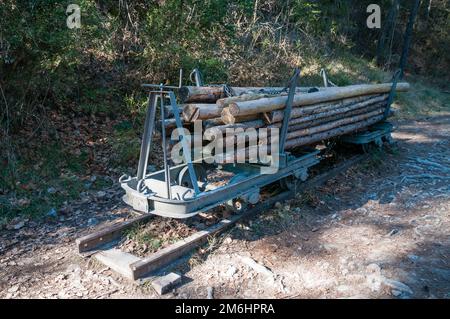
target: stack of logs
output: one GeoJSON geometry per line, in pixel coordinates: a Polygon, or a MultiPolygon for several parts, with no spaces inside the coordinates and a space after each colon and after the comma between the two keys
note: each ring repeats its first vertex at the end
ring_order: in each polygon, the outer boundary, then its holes
{"type": "MultiPolygon", "coordinates": [[[[285,147],[289,149],[312,144],[338,136],[362,130],[384,119],[389,93],[392,87],[391,83],[369,85],[355,85],[343,87],[317,88],[297,88],[294,96],[285,147]]],[[[194,87],[185,86],[180,89],[180,97],[183,103],[182,108],[182,117],[185,125],[201,119],[205,128],[217,134],[225,134],[226,129],[246,128],[281,128],[285,112],[284,111],[288,97],[287,92],[280,88],[250,88],[238,87],[226,88],[222,86],[194,87]],[[227,97],[227,92],[232,92],[232,96],[227,97]]],[[[409,83],[397,83],[397,92],[403,92],[409,90],[409,83]]],[[[236,136],[226,136],[235,140],[236,136]]]]}

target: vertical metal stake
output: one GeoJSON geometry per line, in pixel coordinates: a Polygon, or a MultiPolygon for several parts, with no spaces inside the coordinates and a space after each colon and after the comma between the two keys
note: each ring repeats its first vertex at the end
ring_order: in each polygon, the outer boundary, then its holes
{"type": "Polygon", "coordinates": [[[167,152],[166,138],[165,119],[164,100],[163,89],[161,86],[160,92],[161,90],[160,97],[160,103],[161,121],[161,125],[162,129],[161,132],[162,136],[163,158],[164,163],[165,179],[168,199],[172,199],[171,192],[170,167],[168,163],[167,152]]]}
{"type": "Polygon", "coordinates": [[[197,181],[197,177],[194,168],[191,157],[191,149],[187,143],[180,117],[177,105],[175,96],[173,92],[169,92],[171,107],[172,105],[172,110],[175,116],[176,123],[179,134],[181,138],[183,153],[184,158],[187,165],[192,185],[194,189],[195,195],[198,195],[200,192],[197,181]]]}
{"type": "Polygon", "coordinates": [[[142,180],[145,176],[146,173],[149,154],[151,147],[152,138],[154,127],[156,108],[156,96],[154,93],[150,93],[149,96],[148,106],[146,116],[144,127],[144,131],[141,146],[140,157],[138,166],[137,177],[138,181],[142,180]]]}
{"type": "Polygon", "coordinates": [[[298,78],[300,74],[300,69],[296,68],[293,76],[290,81],[289,93],[288,96],[287,102],[285,108],[282,127],[281,129],[280,140],[280,153],[283,154],[285,153],[284,149],[287,136],[290,117],[291,115],[292,105],[296,89],[298,78]]]}

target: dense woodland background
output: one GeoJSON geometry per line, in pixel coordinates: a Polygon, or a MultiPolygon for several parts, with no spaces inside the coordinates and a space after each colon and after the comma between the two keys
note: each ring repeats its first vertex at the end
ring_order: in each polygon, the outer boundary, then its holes
{"type": "MultiPolygon", "coordinates": [[[[185,84],[190,70],[199,66],[207,83],[227,83],[237,85],[283,85],[296,65],[302,68],[302,85],[321,85],[319,70],[325,67],[334,83],[342,86],[353,83],[388,81],[398,64],[403,44],[403,36],[414,1],[386,0],[329,0],[317,1],[295,0],[208,0],[204,1],[188,0],[72,0],[68,1],[46,0],[23,1],[3,0],[0,4],[0,113],[1,130],[0,217],[9,218],[20,212],[32,215],[46,213],[87,189],[103,187],[112,183],[108,176],[120,174],[110,167],[131,169],[137,158],[143,113],[145,109],[145,95],[139,85],[144,82],[177,84],[179,67],[185,69],[185,84]],[[366,7],[371,3],[378,3],[382,9],[382,29],[368,29],[366,7]],[[66,8],[71,2],[81,6],[81,29],[69,29],[66,25],[66,8]]],[[[399,105],[407,116],[421,116],[448,109],[448,86],[450,63],[450,35],[449,0],[422,0],[413,35],[413,40],[406,72],[406,80],[416,83],[414,93],[400,97],[399,105]]]]}

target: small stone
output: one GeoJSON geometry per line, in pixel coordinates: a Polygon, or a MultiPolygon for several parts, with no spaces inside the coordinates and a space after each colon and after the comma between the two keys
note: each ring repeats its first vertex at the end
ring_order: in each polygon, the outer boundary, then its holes
{"type": "Polygon", "coordinates": [[[88,221],[88,226],[94,226],[98,224],[98,220],[95,218],[89,218],[88,221]]]}
{"type": "Polygon", "coordinates": [[[273,272],[265,266],[256,262],[256,261],[249,257],[240,256],[241,261],[248,266],[257,272],[261,274],[263,274],[272,279],[275,277],[273,272]]]}
{"type": "Polygon", "coordinates": [[[104,191],[98,191],[97,193],[97,197],[100,198],[102,198],[106,196],[106,192],[104,191]]]}
{"type": "Polygon", "coordinates": [[[54,194],[58,191],[53,187],[49,187],[47,190],[48,193],[50,194],[54,194]]]}
{"type": "Polygon", "coordinates": [[[237,272],[237,268],[235,266],[231,265],[230,265],[226,273],[226,276],[229,277],[233,277],[237,272]]]}
{"type": "Polygon", "coordinates": [[[366,269],[368,273],[374,274],[381,275],[381,267],[377,264],[373,263],[369,265],[368,265],[366,269]]]}
{"type": "Polygon", "coordinates": [[[392,292],[391,292],[393,296],[398,297],[402,295],[402,292],[397,290],[392,290],[392,292]]]}
{"type": "Polygon", "coordinates": [[[212,287],[207,287],[207,299],[214,299],[214,288],[212,287]]]}
{"type": "Polygon", "coordinates": [[[224,243],[227,244],[231,244],[233,240],[231,239],[233,238],[228,237],[226,239],[225,237],[224,243]]]}
{"type": "Polygon", "coordinates": [[[282,205],[280,202],[276,202],[274,206],[275,206],[275,208],[279,209],[283,206],[282,205]]]}
{"type": "Polygon", "coordinates": [[[157,279],[152,282],[152,286],[159,295],[163,295],[169,291],[175,286],[181,283],[182,280],[181,276],[175,273],[171,273],[167,275],[157,279]]]}
{"type": "Polygon", "coordinates": [[[367,284],[371,290],[371,291],[376,292],[380,291],[381,287],[381,283],[382,279],[381,277],[375,274],[370,274],[372,275],[368,275],[366,279],[367,284]]]}
{"type": "Polygon", "coordinates": [[[17,286],[14,286],[8,289],[9,294],[10,293],[14,293],[18,291],[19,289],[19,285],[15,285],[17,286]]]}
{"type": "Polygon", "coordinates": [[[398,229],[395,229],[391,230],[391,231],[388,235],[388,236],[392,236],[400,232],[399,231],[398,229]]]}
{"type": "Polygon", "coordinates": [[[52,217],[57,217],[57,212],[55,208],[52,208],[48,213],[47,211],[47,216],[52,217]]]}
{"type": "Polygon", "coordinates": [[[13,224],[13,229],[16,230],[18,230],[24,227],[25,223],[22,221],[20,221],[20,222],[14,225],[13,224]]]}
{"type": "Polygon", "coordinates": [[[364,207],[359,207],[361,208],[356,209],[356,212],[361,214],[365,214],[367,213],[367,209],[363,208],[364,207]]]}
{"type": "Polygon", "coordinates": [[[387,286],[391,288],[393,289],[391,290],[397,290],[405,293],[412,294],[413,294],[413,292],[411,288],[405,284],[401,282],[394,280],[388,279],[384,279],[383,283],[387,286]]]}

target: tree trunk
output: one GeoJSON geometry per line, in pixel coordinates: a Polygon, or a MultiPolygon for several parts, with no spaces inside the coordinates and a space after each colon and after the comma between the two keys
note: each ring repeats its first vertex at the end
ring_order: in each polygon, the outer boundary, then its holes
{"type": "Polygon", "coordinates": [[[197,120],[204,120],[216,118],[220,116],[222,111],[222,107],[221,107],[216,104],[186,104],[182,106],[183,112],[183,117],[186,122],[193,122],[197,120]]]}
{"type": "Polygon", "coordinates": [[[234,116],[229,113],[229,108],[224,108],[221,113],[221,118],[224,124],[232,124],[253,120],[260,118],[260,115],[256,113],[257,114],[252,114],[241,116],[234,116]]]}

